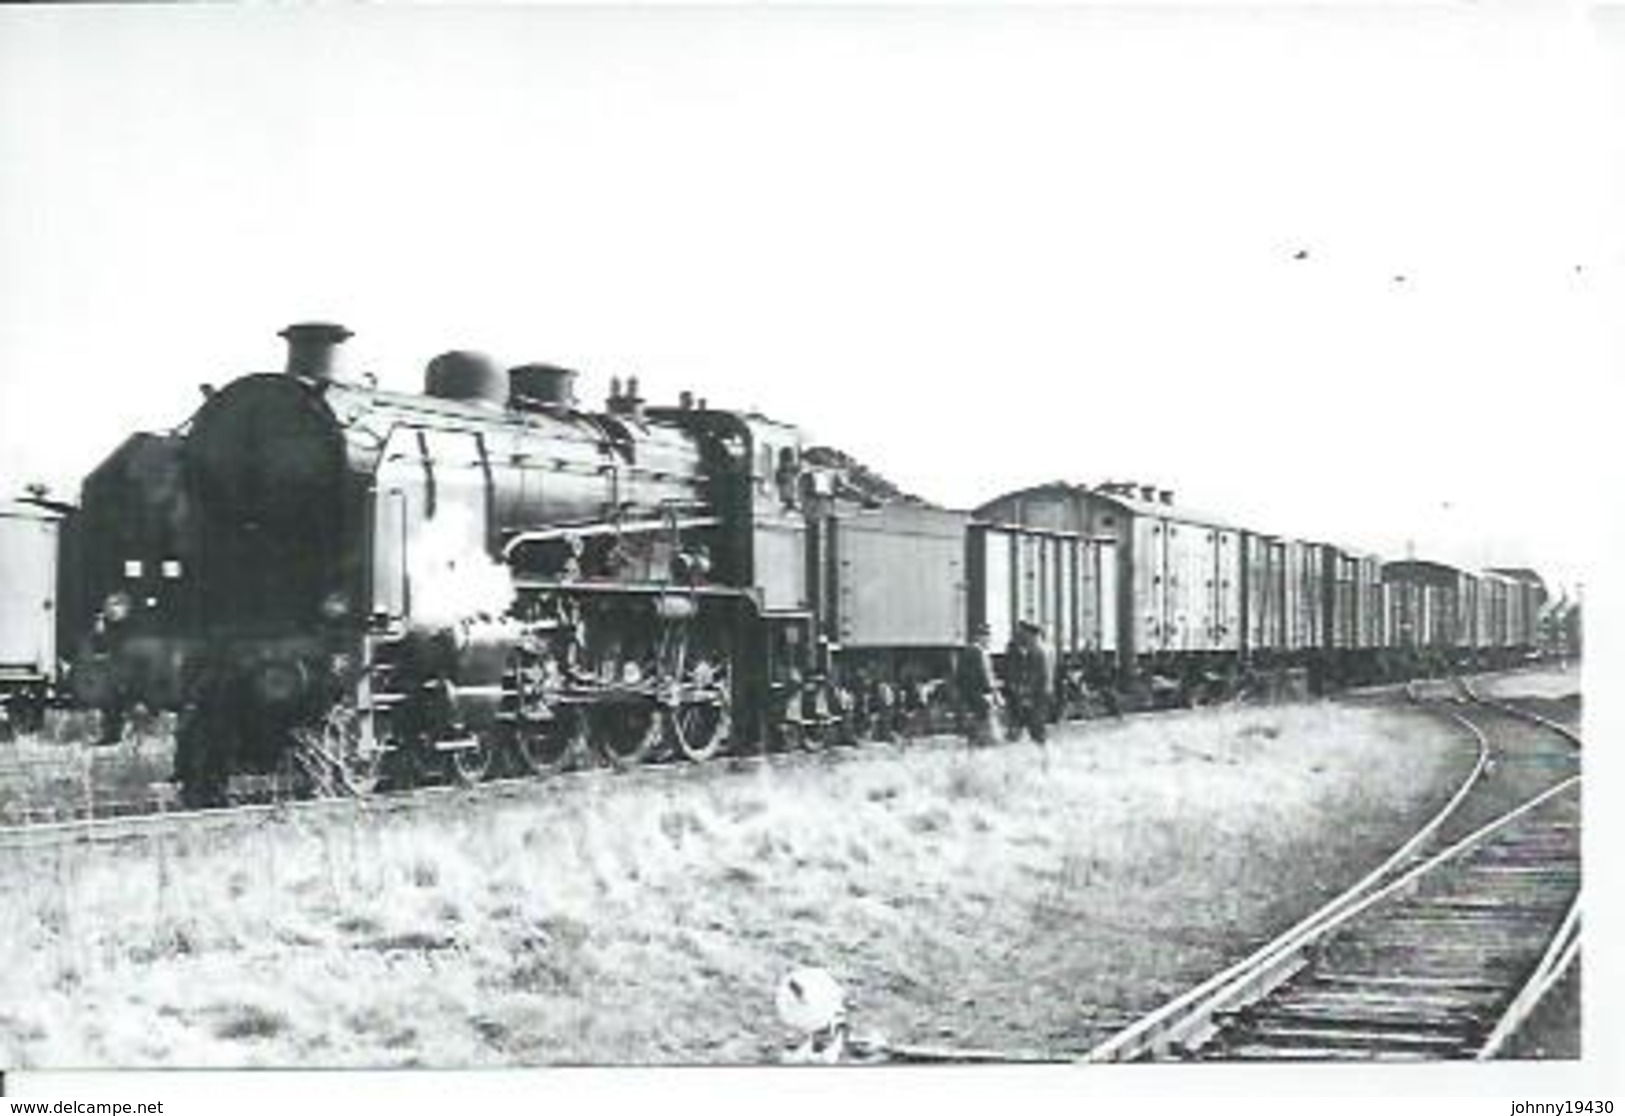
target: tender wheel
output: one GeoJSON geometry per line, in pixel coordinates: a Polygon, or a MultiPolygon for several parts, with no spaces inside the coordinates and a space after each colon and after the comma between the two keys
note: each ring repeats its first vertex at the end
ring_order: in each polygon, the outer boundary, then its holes
{"type": "Polygon", "coordinates": [[[472,747],[460,747],[446,752],[448,767],[451,775],[464,786],[472,786],[484,780],[490,771],[495,750],[484,736],[476,735],[472,738],[475,742],[472,747]]]}
{"type": "Polygon", "coordinates": [[[731,711],[723,700],[682,705],[666,714],[667,733],[670,743],[682,755],[692,761],[703,761],[714,757],[725,748],[731,735],[732,725],[731,711]]]}
{"type": "Polygon", "coordinates": [[[661,720],[654,705],[641,703],[617,703],[595,709],[591,716],[591,731],[594,744],[603,756],[618,769],[633,767],[647,759],[660,741],[662,734],[661,720]]]}
{"type": "Polygon", "coordinates": [[[551,720],[522,723],[515,730],[514,751],[522,768],[533,775],[547,775],[568,770],[585,750],[587,736],[584,718],[575,709],[563,709],[551,720]]]}

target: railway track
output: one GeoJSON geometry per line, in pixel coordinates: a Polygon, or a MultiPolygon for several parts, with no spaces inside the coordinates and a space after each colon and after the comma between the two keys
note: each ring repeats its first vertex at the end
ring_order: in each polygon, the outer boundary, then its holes
{"type": "Polygon", "coordinates": [[[1342,895],[1252,955],[1091,1049],[1084,1060],[1425,1060],[1494,1057],[1579,953],[1580,775],[1574,770],[1579,738],[1571,729],[1515,706],[1482,700],[1464,683],[1449,714],[1473,734],[1481,747],[1481,762],[1460,793],[1408,847],[1342,895]]]}
{"type": "MultiPolygon", "coordinates": [[[[587,764],[541,778],[531,774],[493,778],[469,785],[453,781],[388,790],[358,798],[344,795],[309,798],[291,796],[279,790],[272,777],[257,777],[238,802],[215,808],[180,808],[174,784],[154,784],[147,795],[133,798],[92,798],[69,809],[35,809],[24,822],[0,825],[0,852],[65,844],[108,844],[145,839],[171,831],[204,833],[242,824],[316,818],[346,811],[392,813],[432,807],[453,800],[472,802],[509,799],[536,792],[538,787],[611,779],[620,784],[691,777],[721,767],[732,772],[813,762],[837,762],[853,750],[843,746],[830,746],[817,751],[768,751],[723,757],[712,763],[695,764],[673,757],[622,770],[608,763],[587,764]]],[[[907,732],[891,740],[863,740],[863,745],[923,748],[962,746],[962,738],[945,731],[907,732]]],[[[1365,697],[1405,693],[1416,701],[1415,689],[1408,683],[1364,690],[1365,697]]],[[[1164,710],[1124,713],[1124,719],[1166,715],[1164,710]]]]}
{"type": "MultiPolygon", "coordinates": [[[[174,783],[153,784],[147,795],[122,798],[90,796],[68,808],[35,808],[25,812],[25,821],[0,825],[0,851],[68,843],[102,844],[141,839],[175,829],[200,832],[241,823],[325,816],[335,811],[397,812],[428,807],[455,800],[473,802],[520,797],[546,787],[613,779],[617,785],[700,777],[718,771],[745,772],[810,763],[837,763],[868,748],[934,749],[964,746],[964,737],[955,730],[918,722],[900,727],[894,735],[842,743],[825,742],[818,748],[749,751],[696,763],[671,754],[631,767],[622,767],[588,749],[573,767],[543,776],[530,773],[489,778],[470,784],[451,781],[393,788],[361,796],[338,794],[308,798],[287,793],[273,775],[246,778],[229,806],[200,809],[181,807],[174,783]]],[[[1166,715],[1165,709],[1121,713],[1119,721],[1166,715]]]]}

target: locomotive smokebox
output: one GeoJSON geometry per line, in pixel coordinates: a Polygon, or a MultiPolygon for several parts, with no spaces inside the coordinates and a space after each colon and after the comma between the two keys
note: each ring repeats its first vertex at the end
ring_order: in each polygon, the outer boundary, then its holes
{"type": "Polygon", "coordinates": [[[354,334],[341,324],[312,322],[293,324],[279,332],[278,336],[286,340],[288,344],[286,371],[289,375],[322,381],[335,379],[336,348],[354,334]]]}
{"type": "Polygon", "coordinates": [[[522,410],[538,407],[550,407],[574,409],[576,405],[575,383],[577,374],[574,370],[541,363],[530,363],[509,370],[509,406],[522,410]]]}
{"type": "Polygon", "coordinates": [[[450,351],[435,357],[426,368],[426,394],[438,398],[501,408],[505,400],[506,392],[502,377],[491,358],[481,353],[466,351],[450,351]]]}

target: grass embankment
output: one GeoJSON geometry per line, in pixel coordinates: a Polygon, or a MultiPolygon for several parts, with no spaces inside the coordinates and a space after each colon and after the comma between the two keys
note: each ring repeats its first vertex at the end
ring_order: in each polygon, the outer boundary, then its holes
{"type": "Polygon", "coordinates": [[[835,760],[635,785],[610,777],[546,783],[519,801],[339,821],[271,822],[195,844],[181,837],[139,846],[0,856],[0,1064],[19,1065],[461,1065],[577,1062],[762,1061],[784,1041],[771,1007],[774,981],[795,964],[824,964],[852,989],[857,1027],[905,1041],[1078,1052],[1128,1016],[1146,1010],[1282,929],[1391,851],[1466,768],[1468,748],[1445,727],[1398,712],[1319,706],[1174,715],[1071,729],[1044,754],[1028,742],[982,751],[873,747],[835,760]]]}
{"type": "Polygon", "coordinates": [[[1533,697],[1556,700],[1575,697],[1581,693],[1582,669],[1579,662],[1545,665],[1538,668],[1504,673],[1474,681],[1474,687],[1482,696],[1504,699],[1533,697]]]}

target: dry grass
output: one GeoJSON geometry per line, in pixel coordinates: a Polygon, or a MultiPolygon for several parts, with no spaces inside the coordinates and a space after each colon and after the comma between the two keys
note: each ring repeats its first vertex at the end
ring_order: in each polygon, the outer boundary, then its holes
{"type": "Polygon", "coordinates": [[[57,814],[65,816],[97,810],[115,801],[139,801],[150,797],[150,785],[170,780],[173,768],[173,718],[165,717],[128,727],[120,743],[95,747],[98,726],[94,714],[52,712],[42,732],[0,741],[0,826],[57,814]]]}
{"type": "Polygon", "coordinates": [[[825,964],[853,990],[858,1024],[903,1040],[1078,1051],[1123,1016],[1144,1010],[1280,929],[1382,857],[1465,764],[1462,743],[1432,723],[1384,711],[1317,707],[1205,712],[1075,729],[1045,752],[1025,743],[983,751],[874,749],[842,761],[633,785],[611,778],[543,785],[521,802],[338,822],[274,822],[210,840],[0,858],[0,1063],[16,1066],[155,1065],[472,1065],[582,1062],[759,1061],[784,1040],[771,1008],[773,981],[794,964],[825,964]]]}

